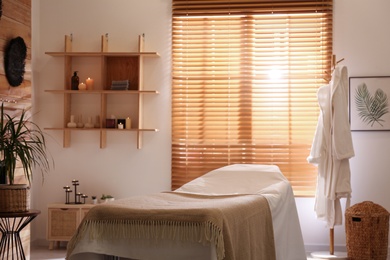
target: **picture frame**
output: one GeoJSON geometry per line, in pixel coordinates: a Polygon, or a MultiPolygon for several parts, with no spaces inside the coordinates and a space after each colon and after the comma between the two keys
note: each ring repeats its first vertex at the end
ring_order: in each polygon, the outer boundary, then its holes
{"type": "Polygon", "coordinates": [[[390,76],[363,76],[359,77],[349,77],[349,116],[351,131],[390,131],[390,76]]]}

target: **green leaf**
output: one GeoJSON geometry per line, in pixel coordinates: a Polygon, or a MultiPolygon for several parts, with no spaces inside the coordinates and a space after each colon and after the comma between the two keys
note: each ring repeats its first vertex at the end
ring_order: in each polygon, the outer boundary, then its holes
{"type": "Polygon", "coordinates": [[[0,143],[1,163],[5,168],[6,174],[11,185],[14,183],[14,177],[16,162],[19,161],[24,171],[24,174],[28,182],[31,184],[32,179],[33,169],[37,168],[41,169],[42,174],[49,171],[52,165],[48,158],[46,148],[46,142],[44,134],[38,125],[28,119],[24,109],[19,117],[14,116],[12,117],[4,112],[4,107],[2,103],[0,114],[0,143]]]}
{"type": "Polygon", "coordinates": [[[381,118],[389,112],[388,101],[387,95],[382,89],[378,88],[375,92],[374,96],[371,96],[370,92],[369,92],[365,83],[361,83],[358,87],[355,93],[355,103],[357,108],[358,114],[361,120],[368,125],[374,126],[375,123],[377,123],[382,126],[383,126],[384,119],[381,118]]]}

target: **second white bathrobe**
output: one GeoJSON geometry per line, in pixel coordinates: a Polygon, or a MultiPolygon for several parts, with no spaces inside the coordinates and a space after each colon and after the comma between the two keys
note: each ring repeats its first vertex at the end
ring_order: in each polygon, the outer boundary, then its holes
{"type": "Polygon", "coordinates": [[[351,192],[349,159],[354,156],[354,152],[348,116],[348,72],[346,67],[336,67],[332,75],[332,79],[328,85],[322,86],[318,91],[317,95],[320,108],[320,114],[308,162],[318,166],[318,170],[317,187],[315,205],[315,211],[318,218],[326,221],[329,228],[342,224],[342,211],[340,201],[341,198],[347,198],[347,208],[350,203],[351,192]]]}

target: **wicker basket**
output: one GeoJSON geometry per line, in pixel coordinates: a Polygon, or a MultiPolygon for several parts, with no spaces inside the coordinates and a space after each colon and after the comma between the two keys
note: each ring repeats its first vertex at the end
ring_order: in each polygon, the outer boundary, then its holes
{"type": "Polygon", "coordinates": [[[26,184],[15,184],[13,185],[0,185],[0,212],[4,213],[5,212],[9,213],[24,212],[29,211],[30,207],[30,187],[26,184]]]}
{"type": "Polygon", "coordinates": [[[381,206],[369,201],[365,201],[348,208],[345,213],[346,233],[347,250],[349,259],[352,260],[387,260],[389,223],[389,212],[381,206]]]}

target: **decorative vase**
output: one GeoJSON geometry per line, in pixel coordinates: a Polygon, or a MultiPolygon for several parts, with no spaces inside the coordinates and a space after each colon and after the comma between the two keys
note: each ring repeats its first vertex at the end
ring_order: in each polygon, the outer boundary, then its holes
{"type": "Polygon", "coordinates": [[[87,128],[94,128],[94,124],[92,122],[92,117],[88,117],[88,119],[87,123],[85,123],[84,127],[87,128]]]}
{"type": "Polygon", "coordinates": [[[76,121],[75,123],[74,115],[71,115],[70,117],[70,121],[67,125],[68,128],[76,128],[77,126],[76,121]]]}
{"type": "Polygon", "coordinates": [[[30,187],[26,184],[15,184],[11,185],[3,184],[0,187],[0,212],[5,213],[10,213],[25,212],[29,211],[30,207],[30,187]]]}
{"type": "Polygon", "coordinates": [[[83,120],[82,119],[82,115],[79,115],[77,124],[77,128],[83,128],[84,126],[83,120]]]}

